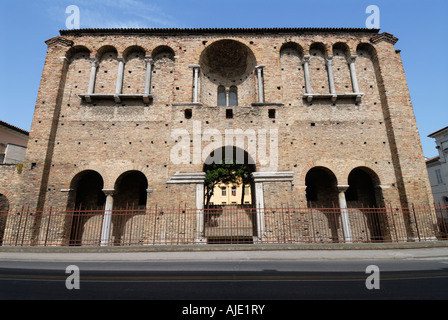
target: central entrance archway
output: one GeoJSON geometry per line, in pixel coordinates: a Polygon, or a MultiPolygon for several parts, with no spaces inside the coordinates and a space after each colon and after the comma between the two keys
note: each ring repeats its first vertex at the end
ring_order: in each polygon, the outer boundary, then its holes
{"type": "Polygon", "coordinates": [[[203,169],[205,173],[204,194],[204,233],[208,243],[251,243],[256,229],[257,222],[254,208],[255,200],[254,184],[252,174],[256,170],[253,158],[244,150],[240,148],[231,146],[226,146],[215,150],[207,157],[203,169]],[[221,200],[219,203],[212,201],[213,195],[217,200],[221,195],[221,200]],[[250,201],[246,201],[247,197],[250,197],[250,201]],[[238,188],[240,192],[236,192],[238,188]]]}

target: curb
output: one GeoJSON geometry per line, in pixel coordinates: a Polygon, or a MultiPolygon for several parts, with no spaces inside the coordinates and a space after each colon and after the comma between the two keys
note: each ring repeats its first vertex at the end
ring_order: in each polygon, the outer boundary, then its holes
{"type": "Polygon", "coordinates": [[[237,244],[227,245],[221,244],[205,245],[201,244],[197,245],[168,245],[134,246],[86,247],[70,247],[62,246],[58,247],[54,246],[50,247],[28,247],[6,246],[0,246],[0,253],[4,252],[17,253],[116,253],[161,252],[200,252],[233,251],[286,251],[294,250],[298,251],[305,250],[328,250],[332,251],[339,250],[386,250],[411,249],[448,248],[448,241],[430,241],[426,242],[387,243],[369,243],[347,244],[290,244],[237,244]]]}

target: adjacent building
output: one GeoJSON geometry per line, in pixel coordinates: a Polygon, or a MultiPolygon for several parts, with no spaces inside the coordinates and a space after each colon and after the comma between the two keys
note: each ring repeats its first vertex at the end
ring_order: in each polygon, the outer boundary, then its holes
{"type": "Polygon", "coordinates": [[[24,163],[25,155],[29,137],[29,132],[26,131],[15,126],[0,120],[0,164],[13,164],[24,163]]]}
{"type": "Polygon", "coordinates": [[[241,185],[225,184],[222,183],[215,186],[213,194],[210,201],[210,205],[242,205],[240,204],[248,205],[252,204],[251,185],[245,185],[239,184],[241,185]],[[244,198],[242,198],[243,192],[244,190],[244,198]]]}
{"type": "Polygon", "coordinates": [[[436,148],[438,151],[439,155],[432,158],[426,160],[426,162],[434,200],[436,205],[444,207],[448,207],[448,135],[448,127],[445,127],[430,134],[428,137],[435,139],[436,148]]]}

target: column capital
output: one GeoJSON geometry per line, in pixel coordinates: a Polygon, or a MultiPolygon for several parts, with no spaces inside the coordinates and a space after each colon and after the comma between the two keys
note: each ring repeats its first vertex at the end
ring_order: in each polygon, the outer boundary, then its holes
{"type": "Polygon", "coordinates": [[[303,62],[309,62],[311,57],[310,55],[304,55],[303,58],[303,62]]]}
{"type": "Polygon", "coordinates": [[[145,62],[151,64],[151,66],[154,62],[155,61],[151,58],[153,57],[147,56],[146,56],[144,60],[145,62]]]}
{"type": "Polygon", "coordinates": [[[266,67],[265,65],[259,65],[255,66],[255,69],[262,69],[266,67]]]}
{"type": "Polygon", "coordinates": [[[103,193],[107,196],[111,196],[115,195],[116,191],[115,189],[102,189],[103,193]]]}
{"type": "Polygon", "coordinates": [[[337,188],[340,193],[343,192],[345,193],[346,191],[350,186],[348,185],[337,185],[337,188]]]}
{"type": "Polygon", "coordinates": [[[90,58],[91,66],[92,67],[98,67],[98,63],[99,65],[98,61],[96,57],[92,57],[90,58]]]}
{"type": "Polygon", "coordinates": [[[188,66],[189,68],[198,69],[200,68],[200,65],[198,64],[193,64],[195,65],[190,65],[188,66]]]}
{"type": "Polygon", "coordinates": [[[356,60],[358,56],[356,55],[350,55],[348,59],[349,61],[349,63],[354,63],[356,60]]]}

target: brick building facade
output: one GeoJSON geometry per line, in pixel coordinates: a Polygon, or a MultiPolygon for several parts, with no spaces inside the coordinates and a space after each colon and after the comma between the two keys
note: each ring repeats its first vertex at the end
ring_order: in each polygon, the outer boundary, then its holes
{"type": "MultiPolygon", "coordinates": [[[[413,205],[427,207],[432,204],[431,191],[418,132],[399,50],[393,46],[399,40],[390,34],[370,29],[348,29],[292,28],[288,29],[93,29],[61,31],[60,35],[46,41],[48,49],[37,99],[23,172],[15,175],[16,183],[1,187],[0,193],[7,195],[11,208],[19,210],[24,204],[37,211],[78,208],[171,208],[184,207],[201,210],[204,205],[204,178],[207,159],[220,156],[218,150],[231,150],[250,161],[252,173],[252,202],[256,208],[274,208],[286,203],[299,207],[339,207],[344,208],[398,206],[407,208],[413,205]]],[[[257,215],[257,225],[254,236],[261,237],[269,228],[262,215],[257,215]]],[[[202,218],[199,213],[196,218],[199,226],[202,218]]]]}

